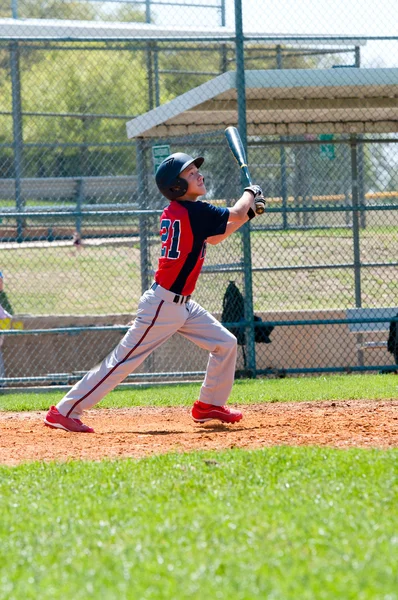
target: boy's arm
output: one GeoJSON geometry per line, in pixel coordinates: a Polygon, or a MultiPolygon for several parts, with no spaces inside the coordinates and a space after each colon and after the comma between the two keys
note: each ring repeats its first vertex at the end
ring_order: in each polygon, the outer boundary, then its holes
{"type": "Polygon", "coordinates": [[[218,244],[224,240],[241,227],[243,223],[249,220],[246,214],[246,220],[242,222],[236,222],[234,223],[230,221],[227,224],[224,234],[215,235],[207,238],[207,243],[214,245],[218,244]]]}
{"type": "Polygon", "coordinates": [[[245,190],[243,194],[240,199],[236,202],[234,206],[229,208],[229,222],[236,223],[240,223],[241,226],[248,220],[248,214],[249,209],[255,210],[255,203],[254,201],[255,197],[253,192],[245,190]]]}
{"type": "Polygon", "coordinates": [[[229,217],[225,232],[219,235],[208,237],[207,242],[212,245],[216,245],[224,240],[241,227],[245,223],[249,220],[248,212],[250,208],[255,211],[254,193],[245,190],[241,198],[236,202],[234,206],[229,208],[229,217]]]}

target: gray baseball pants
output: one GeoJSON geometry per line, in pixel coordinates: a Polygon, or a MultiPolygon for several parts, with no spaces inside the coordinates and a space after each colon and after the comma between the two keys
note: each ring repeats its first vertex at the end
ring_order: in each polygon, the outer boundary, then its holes
{"type": "Polygon", "coordinates": [[[226,404],[232,388],[235,372],[237,353],[237,338],[218,322],[212,315],[193,300],[186,302],[184,297],[180,296],[181,302],[176,302],[175,294],[159,286],[145,292],[139,302],[136,319],[119,344],[104,360],[85,375],[64,397],[57,406],[60,413],[71,418],[80,418],[84,410],[91,408],[98,403],[141,364],[151,353],[162,345],[176,332],[182,335],[210,353],[205,378],[201,388],[199,400],[205,403],[221,406],[226,404]]]}

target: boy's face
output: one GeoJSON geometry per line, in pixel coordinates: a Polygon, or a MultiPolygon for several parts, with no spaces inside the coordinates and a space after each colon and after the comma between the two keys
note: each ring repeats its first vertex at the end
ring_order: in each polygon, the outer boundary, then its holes
{"type": "Polygon", "coordinates": [[[188,185],[187,192],[178,200],[196,200],[200,196],[206,194],[206,188],[204,182],[204,178],[199,171],[195,164],[191,164],[179,174],[180,177],[187,181],[188,185]]]}

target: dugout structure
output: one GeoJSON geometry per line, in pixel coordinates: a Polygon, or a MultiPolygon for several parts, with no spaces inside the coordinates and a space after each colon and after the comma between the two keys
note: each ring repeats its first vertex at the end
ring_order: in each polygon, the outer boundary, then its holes
{"type": "MultiPolygon", "coordinates": [[[[337,141],[334,136],[341,136],[339,142],[350,145],[350,205],[348,209],[352,214],[352,264],[354,283],[355,309],[363,307],[362,271],[365,266],[361,258],[360,239],[361,220],[363,226],[366,203],[363,181],[363,138],[369,133],[377,143],[377,136],[389,135],[388,141],[396,144],[398,128],[398,69],[362,69],[358,68],[306,70],[244,71],[242,61],[238,62],[242,68],[224,74],[127,123],[127,136],[137,140],[139,152],[144,155],[148,140],[176,136],[188,136],[215,130],[222,130],[231,125],[238,126],[245,143],[249,146],[248,137],[258,142],[261,138],[264,145],[277,143],[274,136],[278,136],[282,149],[289,141],[320,144],[326,139],[337,141]]],[[[245,290],[245,315],[248,338],[248,358],[249,372],[257,372],[253,315],[254,311],[253,292],[253,266],[251,257],[250,228],[248,223],[242,230],[243,246],[243,275],[245,290]]],[[[302,319],[298,322],[287,320],[268,322],[272,326],[315,325],[320,320],[302,319]]],[[[363,347],[377,347],[378,343],[363,344],[362,333],[357,338],[359,368],[365,368],[363,347]]],[[[398,205],[393,202],[390,206],[373,204],[373,209],[397,211],[398,205]]],[[[288,198],[285,190],[282,194],[284,225],[288,211],[288,198]]],[[[392,307],[379,315],[386,328],[392,307]]],[[[396,261],[371,265],[375,267],[397,267],[396,261]]],[[[325,325],[340,324],[342,319],[324,319],[325,325]]],[[[350,314],[345,322],[356,322],[355,314],[350,314]]],[[[303,206],[304,212],[312,207],[303,206]]],[[[370,370],[375,365],[367,365],[370,370]]],[[[328,210],[327,204],[322,210],[328,210]]]]}
{"type": "MultiPolygon", "coordinates": [[[[366,134],[398,132],[398,69],[344,69],[263,71],[244,71],[245,115],[247,134],[251,136],[272,135],[291,136],[311,134],[366,134]]],[[[154,138],[186,135],[221,129],[231,125],[237,126],[239,121],[239,74],[235,71],[230,71],[192,90],[168,103],[132,120],[127,123],[127,134],[129,138],[154,138]]]]}

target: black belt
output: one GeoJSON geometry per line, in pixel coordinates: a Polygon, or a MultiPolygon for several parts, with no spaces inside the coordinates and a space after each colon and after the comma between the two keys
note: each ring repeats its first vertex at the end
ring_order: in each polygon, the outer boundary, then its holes
{"type": "MultiPolygon", "coordinates": [[[[185,296],[175,294],[172,300],[175,303],[179,304],[183,304],[187,303],[191,299],[191,295],[185,296]]],[[[159,283],[154,282],[151,286],[151,289],[154,290],[158,287],[159,287],[159,283]]],[[[173,293],[166,290],[164,290],[171,294],[173,293]]]]}
{"type": "Polygon", "coordinates": [[[175,303],[179,304],[183,304],[188,303],[191,298],[191,295],[186,296],[176,295],[175,294],[173,301],[175,303]]]}

